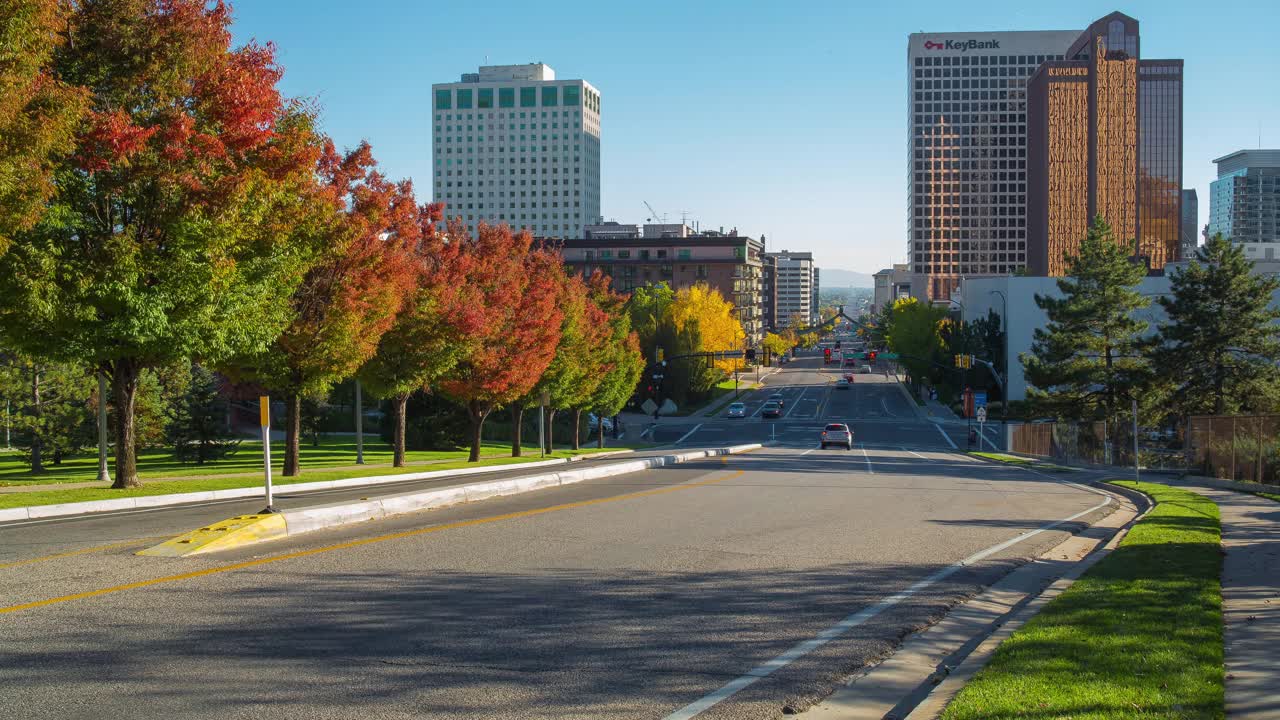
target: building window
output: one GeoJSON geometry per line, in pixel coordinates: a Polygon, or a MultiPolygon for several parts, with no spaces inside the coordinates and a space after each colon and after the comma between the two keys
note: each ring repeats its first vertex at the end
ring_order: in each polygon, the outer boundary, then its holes
{"type": "Polygon", "coordinates": [[[607,260],[612,259],[612,251],[608,250],[600,250],[600,258],[603,260],[607,260]]]}
{"type": "Polygon", "coordinates": [[[584,251],[584,256],[586,261],[590,261],[594,260],[595,252],[591,250],[584,251]]]}
{"type": "Polygon", "coordinates": [[[481,109],[491,109],[493,106],[493,88],[482,88],[478,90],[477,103],[477,107],[481,109]]]}
{"type": "Polygon", "coordinates": [[[733,254],[736,259],[742,259],[745,254],[745,248],[740,246],[733,248],[733,254]]]}
{"type": "Polygon", "coordinates": [[[536,107],[536,87],[522,87],[520,90],[520,107],[536,107]]]}
{"type": "Polygon", "coordinates": [[[544,86],[542,89],[542,107],[553,107],[558,105],[558,88],[554,86],[544,86]]]}
{"type": "Polygon", "coordinates": [[[620,250],[617,254],[617,259],[630,259],[630,250],[620,250]]]}
{"type": "Polygon", "coordinates": [[[499,108],[510,108],[514,107],[514,88],[500,88],[498,91],[499,108]]]}
{"type": "Polygon", "coordinates": [[[452,94],[450,90],[436,90],[436,109],[452,109],[452,94]]]}
{"type": "Polygon", "coordinates": [[[578,106],[580,103],[580,88],[577,86],[571,85],[563,87],[563,97],[565,106],[578,106]]]}
{"type": "Polygon", "coordinates": [[[677,259],[683,260],[687,260],[691,259],[691,249],[677,249],[677,259]]]}
{"type": "Polygon", "coordinates": [[[472,99],[473,91],[470,89],[461,89],[457,91],[457,105],[458,109],[472,109],[472,99]]]}

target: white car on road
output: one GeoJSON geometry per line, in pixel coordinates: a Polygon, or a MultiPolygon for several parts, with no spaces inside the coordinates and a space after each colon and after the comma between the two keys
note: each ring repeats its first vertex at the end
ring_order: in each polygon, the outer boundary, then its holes
{"type": "Polygon", "coordinates": [[[842,445],[848,450],[852,450],[853,432],[846,424],[836,423],[832,423],[827,425],[821,434],[821,448],[824,449],[831,445],[842,445]]]}

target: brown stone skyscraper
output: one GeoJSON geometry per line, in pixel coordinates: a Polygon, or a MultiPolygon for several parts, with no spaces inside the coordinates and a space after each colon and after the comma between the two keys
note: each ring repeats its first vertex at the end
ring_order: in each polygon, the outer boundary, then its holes
{"type": "Polygon", "coordinates": [[[1141,60],[1138,21],[1117,11],[1093,23],[1069,48],[1065,60],[1045,62],[1032,77],[1028,90],[1028,273],[1055,276],[1065,274],[1065,259],[1076,251],[1093,216],[1101,215],[1113,228],[1114,235],[1155,271],[1180,258],[1179,227],[1181,220],[1182,144],[1182,60],[1141,60]]]}

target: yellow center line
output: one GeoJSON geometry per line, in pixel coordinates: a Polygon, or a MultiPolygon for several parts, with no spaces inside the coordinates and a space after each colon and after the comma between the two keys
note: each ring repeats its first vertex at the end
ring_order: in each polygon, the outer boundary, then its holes
{"type": "Polygon", "coordinates": [[[350,541],[327,546],[246,561],[218,567],[166,576],[0,608],[0,614],[4,614],[162,584],[197,578],[340,550],[409,537],[539,515],[558,511],[663,494],[715,484],[741,476],[745,471],[739,470],[723,477],[615,496],[567,503],[536,509],[521,511],[421,528],[350,541]]]}
{"type": "Polygon", "coordinates": [[[145,537],[117,543],[95,546],[67,552],[32,558],[0,564],[0,569],[4,569],[41,562],[76,556],[89,553],[134,545],[149,543],[164,538],[158,537],[145,537]]]}

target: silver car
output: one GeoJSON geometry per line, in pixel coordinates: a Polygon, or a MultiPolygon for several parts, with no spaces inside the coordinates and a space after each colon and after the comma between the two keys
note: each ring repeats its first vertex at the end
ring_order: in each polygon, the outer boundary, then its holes
{"type": "Polygon", "coordinates": [[[732,418],[736,417],[739,418],[746,417],[746,407],[744,403],[740,402],[734,402],[729,405],[727,411],[727,416],[732,418]]]}
{"type": "Polygon", "coordinates": [[[825,449],[830,445],[844,446],[848,450],[852,450],[853,432],[847,425],[838,423],[832,423],[827,425],[821,434],[821,448],[825,449]]]}

